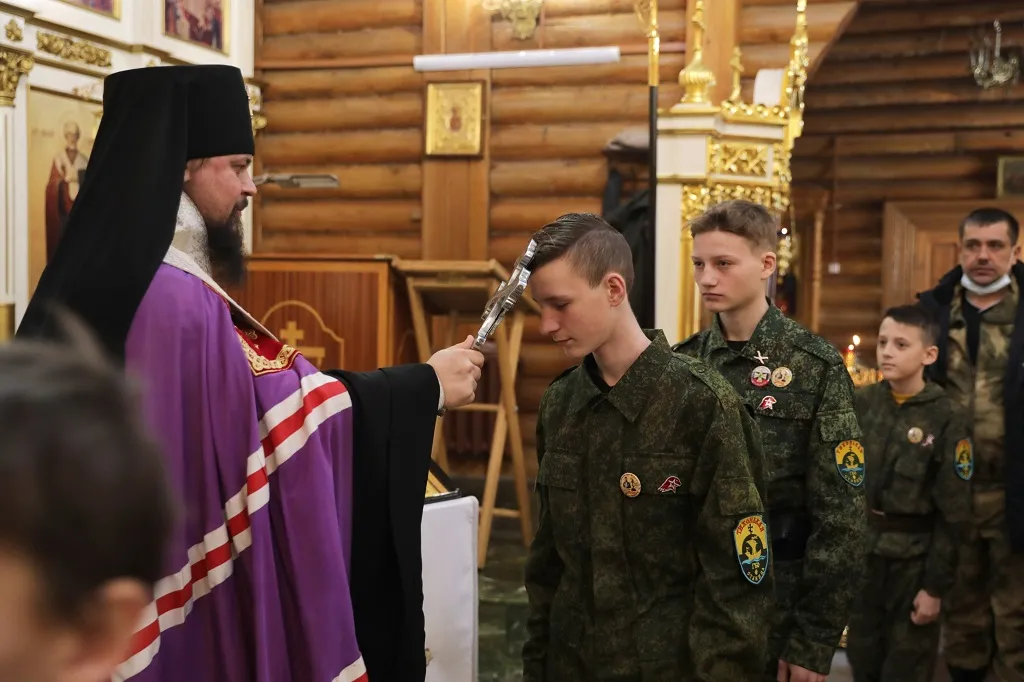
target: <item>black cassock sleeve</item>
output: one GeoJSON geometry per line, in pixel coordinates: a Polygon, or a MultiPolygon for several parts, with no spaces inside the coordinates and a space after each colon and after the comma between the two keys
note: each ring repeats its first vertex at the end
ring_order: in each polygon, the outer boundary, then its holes
{"type": "Polygon", "coordinates": [[[357,639],[371,682],[423,682],[426,672],[422,582],[421,523],[439,395],[439,383],[433,368],[425,364],[412,364],[362,373],[334,370],[325,372],[343,382],[352,396],[354,419],[353,521],[350,581],[357,639]]]}

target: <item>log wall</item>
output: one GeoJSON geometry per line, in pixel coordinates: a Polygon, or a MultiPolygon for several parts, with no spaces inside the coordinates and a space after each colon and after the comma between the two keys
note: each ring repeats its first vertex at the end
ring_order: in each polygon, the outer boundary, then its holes
{"type": "MultiPolygon", "coordinates": [[[[918,1],[874,0],[865,3],[808,82],[804,136],[797,141],[793,170],[797,186],[824,188],[833,193],[824,231],[822,261],[839,263],[840,273],[823,275],[819,332],[843,348],[855,333],[863,338],[863,359],[872,362],[882,302],[881,266],[883,205],[886,200],[967,199],[980,205],[995,197],[998,156],[1024,152],[1024,88],[982,90],[969,73],[968,52],[972,32],[990,31],[993,17],[1003,20],[1003,46],[1024,41],[1024,5],[943,0],[918,1]]],[[[950,229],[955,229],[963,215],[949,215],[950,229]]]]}
{"type": "Polygon", "coordinates": [[[423,0],[264,0],[261,14],[262,40],[258,41],[257,68],[264,83],[264,109],[269,125],[257,137],[257,167],[278,172],[324,172],[337,174],[341,187],[328,190],[284,190],[271,186],[262,187],[256,200],[254,249],[263,252],[333,252],[351,254],[393,253],[407,258],[421,256],[423,112],[423,77],[412,69],[411,58],[423,50],[423,0]]]}

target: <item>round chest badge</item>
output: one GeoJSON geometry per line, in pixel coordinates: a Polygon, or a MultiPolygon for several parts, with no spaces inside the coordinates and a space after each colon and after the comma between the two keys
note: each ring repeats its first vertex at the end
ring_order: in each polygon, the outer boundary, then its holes
{"type": "Polygon", "coordinates": [[[907,437],[909,442],[913,444],[917,444],[921,442],[923,438],[923,432],[919,427],[914,427],[908,430],[907,437]]]}
{"type": "Polygon", "coordinates": [[[638,477],[634,473],[626,472],[620,478],[620,489],[625,496],[633,498],[639,495],[641,490],[641,483],[638,477]]]}
{"type": "Polygon", "coordinates": [[[773,385],[779,388],[784,388],[792,382],[793,374],[791,370],[787,367],[779,367],[771,374],[771,380],[773,385]]]}
{"type": "Polygon", "coordinates": [[[762,365],[755,368],[751,374],[751,383],[758,388],[766,386],[770,382],[771,376],[771,370],[767,367],[762,365]]]}

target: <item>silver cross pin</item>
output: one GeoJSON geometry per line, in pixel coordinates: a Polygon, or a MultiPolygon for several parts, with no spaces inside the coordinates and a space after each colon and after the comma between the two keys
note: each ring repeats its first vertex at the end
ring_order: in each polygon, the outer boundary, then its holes
{"type": "Polygon", "coordinates": [[[769,358],[766,356],[762,355],[759,351],[755,356],[759,363],[763,364],[762,365],[766,363],[769,358]]]}

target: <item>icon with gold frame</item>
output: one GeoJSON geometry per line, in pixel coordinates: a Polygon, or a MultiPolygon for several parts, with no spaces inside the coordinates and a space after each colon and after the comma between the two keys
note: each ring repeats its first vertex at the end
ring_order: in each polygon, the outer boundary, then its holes
{"type": "Polygon", "coordinates": [[[481,155],[483,140],[483,103],[484,83],[479,81],[428,83],[426,94],[425,149],[426,156],[455,157],[472,157],[481,155]]]}

